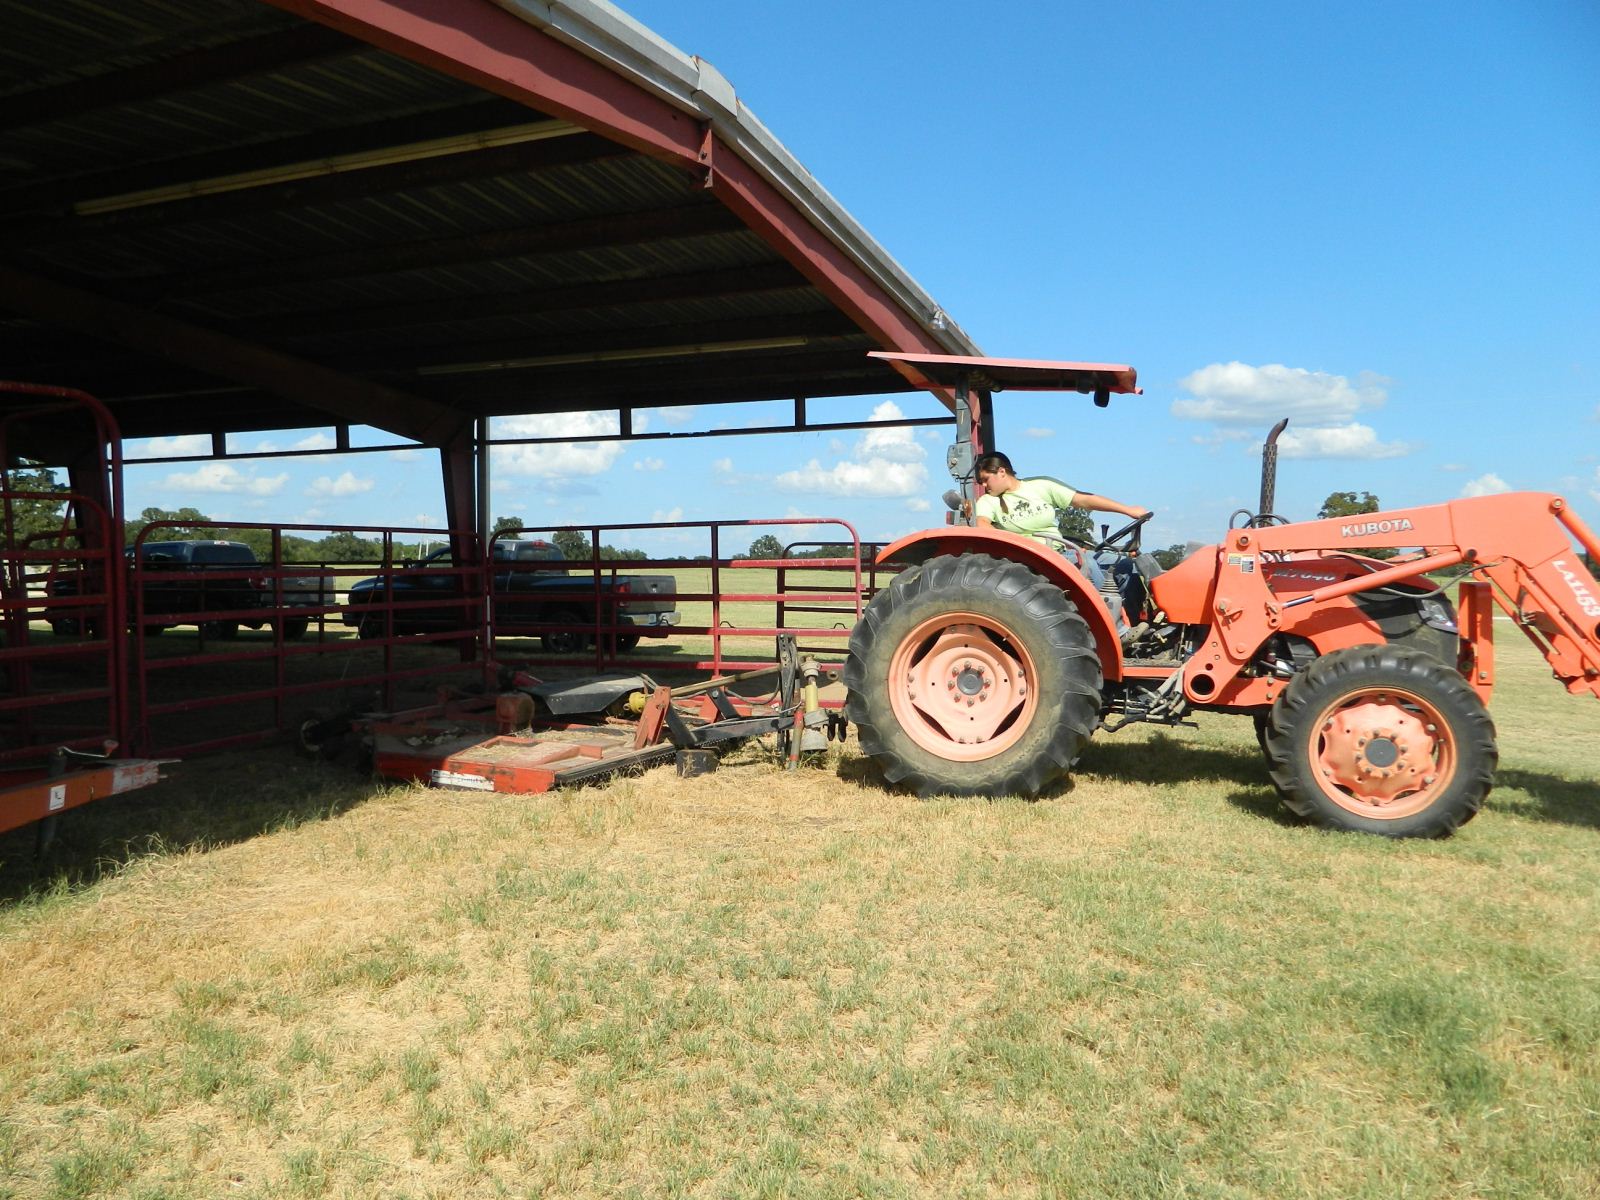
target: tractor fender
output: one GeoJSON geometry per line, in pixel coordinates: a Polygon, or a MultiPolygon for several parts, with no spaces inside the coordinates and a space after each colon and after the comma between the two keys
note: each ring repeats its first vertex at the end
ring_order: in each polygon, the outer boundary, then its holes
{"type": "Polygon", "coordinates": [[[956,526],[913,533],[887,545],[876,558],[879,564],[917,565],[935,557],[984,554],[1024,565],[1062,589],[1089,626],[1100,658],[1104,679],[1113,682],[1123,677],[1122,650],[1113,618],[1099,593],[1085,575],[1057,551],[1029,537],[995,529],[956,526]]]}

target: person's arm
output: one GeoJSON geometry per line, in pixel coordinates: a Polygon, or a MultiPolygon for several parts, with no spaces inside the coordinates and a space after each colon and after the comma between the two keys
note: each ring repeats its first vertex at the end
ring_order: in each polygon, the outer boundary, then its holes
{"type": "Polygon", "coordinates": [[[980,495],[977,499],[974,507],[975,525],[981,528],[997,528],[989,514],[996,510],[997,504],[989,495],[980,495]]]}
{"type": "Polygon", "coordinates": [[[1108,512],[1136,519],[1148,515],[1150,510],[1141,506],[1126,504],[1094,493],[1076,492],[1072,502],[1074,507],[1093,512],[1108,512]]]}

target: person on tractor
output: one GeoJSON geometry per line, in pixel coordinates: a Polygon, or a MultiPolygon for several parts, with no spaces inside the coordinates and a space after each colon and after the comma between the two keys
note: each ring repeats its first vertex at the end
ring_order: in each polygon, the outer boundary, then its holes
{"type": "Polygon", "coordinates": [[[1087,549],[1063,539],[1059,529],[1059,514],[1064,508],[1073,507],[1092,512],[1108,512],[1136,519],[1146,516],[1150,510],[1092,493],[1078,491],[1051,477],[1018,478],[1008,456],[997,452],[984,455],[976,461],[977,482],[983,494],[978,497],[975,510],[976,525],[1026,535],[1060,550],[1088,577],[1098,590],[1104,587],[1104,570],[1087,549]]]}

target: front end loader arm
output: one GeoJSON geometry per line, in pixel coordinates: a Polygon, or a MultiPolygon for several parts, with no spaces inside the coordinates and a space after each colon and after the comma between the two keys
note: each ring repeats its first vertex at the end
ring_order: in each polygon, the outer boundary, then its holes
{"type": "MultiPolygon", "coordinates": [[[[1570,692],[1600,695],[1600,586],[1571,544],[1574,537],[1593,560],[1600,560],[1600,542],[1561,497],[1545,493],[1507,493],[1415,508],[1267,527],[1232,529],[1220,549],[1210,635],[1185,668],[1185,693],[1203,703],[1233,680],[1271,634],[1290,631],[1320,603],[1459,564],[1491,585],[1493,598],[1537,646],[1570,692]],[[1388,566],[1375,562],[1372,573],[1329,585],[1282,601],[1269,588],[1261,564],[1291,553],[1346,552],[1369,547],[1409,548],[1423,546],[1424,557],[1388,566]]],[[[1481,622],[1481,636],[1487,636],[1488,622],[1481,622]]]]}

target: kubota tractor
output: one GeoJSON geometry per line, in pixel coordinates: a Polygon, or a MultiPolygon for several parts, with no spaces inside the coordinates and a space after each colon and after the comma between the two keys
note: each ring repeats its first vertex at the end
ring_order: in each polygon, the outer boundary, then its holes
{"type": "MultiPolygon", "coordinates": [[[[1600,588],[1572,541],[1600,560],[1596,537],[1557,495],[1510,493],[1340,519],[1288,523],[1271,513],[1278,424],[1264,452],[1260,512],[1236,514],[1222,542],[1196,550],[1165,573],[1137,550],[1142,518],[1103,540],[1098,547],[1142,564],[1149,588],[1144,611],[1124,614],[1143,626],[1124,648],[1107,598],[1056,550],[1027,538],[962,522],[915,534],[886,547],[879,560],[906,566],[870,603],[851,637],[844,679],[861,746],[891,782],[925,794],[1034,796],[1069,773],[1092,733],[1140,722],[1180,725],[1195,711],[1231,711],[1252,716],[1274,785],[1295,814],[1324,826],[1401,837],[1447,835],[1478,812],[1492,785],[1497,756],[1494,728],[1485,707],[1494,682],[1492,615],[1498,605],[1537,645],[1569,692],[1600,695],[1600,588]],[[1375,547],[1409,552],[1388,560],[1360,552],[1375,547]],[[1459,581],[1459,608],[1445,593],[1459,581]]],[[[974,500],[973,462],[990,435],[992,392],[1005,388],[1088,392],[1103,407],[1113,392],[1137,392],[1133,370],[1123,366],[885,354],[912,382],[953,396],[959,429],[949,466],[974,500]]]]}

